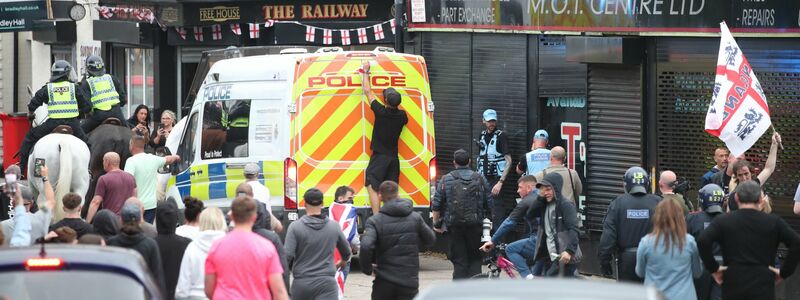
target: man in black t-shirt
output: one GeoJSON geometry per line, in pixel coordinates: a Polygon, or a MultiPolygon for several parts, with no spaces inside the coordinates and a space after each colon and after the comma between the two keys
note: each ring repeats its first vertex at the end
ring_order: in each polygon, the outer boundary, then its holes
{"type": "Polygon", "coordinates": [[[388,180],[399,183],[399,177],[400,169],[398,155],[398,138],[408,120],[406,113],[398,108],[401,102],[401,95],[393,87],[386,88],[383,92],[383,96],[386,106],[380,103],[372,91],[369,77],[370,65],[369,61],[364,61],[359,72],[361,73],[362,87],[364,94],[370,103],[370,107],[375,115],[371,144],[372,153],[365,174],[366,180],[365,184],[368,189],[373,214],[378,214],[379,208],[379,202],[376,188],[383,182],[388,180]]]}
{"type": "Polygon", "coordinates": [[[86,234],[93,233],[93,226],[80,218],[82,197],[75,193],[67,193],[62,199],[62,208],[65,213],[65,217],[57,223],[50,225],[49,231],[53,231],[63,226],[68,227],[76,231],[78,239],[86,234]]]}

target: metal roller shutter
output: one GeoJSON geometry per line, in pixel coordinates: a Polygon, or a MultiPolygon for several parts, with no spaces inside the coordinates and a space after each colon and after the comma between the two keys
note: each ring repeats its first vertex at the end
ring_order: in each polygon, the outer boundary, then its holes
{"type": "MultiPolygon", "coordinates": [[[[714,163],[712,155],[715,148],[723,145],[718,139],[704,132],[704,121],[714,82],[714,72],[719,44],[719,40],[715,38],[659,38],[657,42],[656,65],[657,78],[658,168],[674,170],[680,177],[685,176],[692,184],[689,197],[695,200],[700,178],[714,163]]],[[[782,134],[785,150],[779,150],[777,169],[764,187],[771,198],[774,211],[785,218],[795,230],[800,230],[800,220],[792,214],[793,196],[800,178],[800,148],[787,141],[800,141],[800,83],[800,70],[796,67],[800,61],[800,44],[797,39],[749,39],[739,38],[737,42],[755,71],[767,97],[774,126],[782,134]]],[[[763,168],[768,155],[771,131],[768,131],[745,155],[757,168],[763,168]]]]}
{"type": "Polygon", "coordinates": [[[586,219],[585,226],[590,230],[597,231],[602,230],[602,222],[609,204],[615,197],[624,192],[622,182],[625,171],[632,166],[640,166],[643,160],[642,153],[642,102],[641,67],[625,65],[604,65],[590,64],[589,69],[587,166],[586,195],[586,219]]]}
{"type": "Polygon", "coordinates": [[[539,60],[538,79],[539,97],[545,97],[563,95],[584,95],[586,92],[586,64],[570,62],[566,62],[566,45],[564,36],[539,36],[539,60]]]}
{"type": "Polygon", "coordinates": [[[472,145],[470,132],[465,132],[465,128],[472,128],[472,121],[470,117],[470,99],[471,93],[470,58],[471,35],[467,33],[423,33],[421,37],[421,54],[425,59],[427,64],[431,89],[431,96],[435,104],[436,148],[438,160],[439,174],[445,174],[453,169],[452,161],[454,151],[462,148],[469,150],[472,145]]]}

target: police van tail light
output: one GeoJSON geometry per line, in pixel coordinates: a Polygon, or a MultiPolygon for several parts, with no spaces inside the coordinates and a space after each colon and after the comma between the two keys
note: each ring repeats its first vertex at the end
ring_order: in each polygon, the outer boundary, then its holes
{"type": "Polygon", "coordinates": [[[32,271],[43,270],[57,270],[61,269],[64,265],[63,260],[59,258],[30,258],[25,261],[25,266],[26,270],[32,271]]]}
{"type": "Polygon", "coordinates": [[[297,165],[296,161],[291,158],[287,158],[284,162],[284,209],[297,209],[297,165]]]}
{"type": "Polygon", "coordinates": [[[429,181],[430,195],[429,193],[431,200],[434,196],[436,191],[436,185],[437,167],[436,158],[432,158],[429,163],[429,181]]]}

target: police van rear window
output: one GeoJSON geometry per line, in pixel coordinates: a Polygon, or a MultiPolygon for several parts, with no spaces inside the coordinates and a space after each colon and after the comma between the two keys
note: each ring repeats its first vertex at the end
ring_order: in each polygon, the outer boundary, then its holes
{"type": "Polygon", "coordinates": [[[227,100],[225,101],[212,101],[206,102],[204,107],[203,122],[201,142],[201,149],[202,159],[211,159],[237,157],[244,157],[248,156],[249,148],[248,144],[250,107],[251,107],[251,100],[227,100]]]}

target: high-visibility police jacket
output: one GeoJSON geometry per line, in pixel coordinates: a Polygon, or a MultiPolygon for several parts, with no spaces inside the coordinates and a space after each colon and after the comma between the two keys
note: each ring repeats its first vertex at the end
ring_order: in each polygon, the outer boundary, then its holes
{"type": "Polygon", "coordinates": [[[52,119],[64,119],[75,118],[79,116],[78,101],[76,97],[76,87],[74,83],[67,81],[47,83],[48,105],[48,116],[52,119]]]}
{"type": "Polygon", "coordinates": [[[488,145],[486,143],[485,137],[488,133],[484,130],[481,134],[479,141],[481,148],[478,159],[477,168],[478,172],[486,176],[502,176],[503,173],[506,167],[505,154],[499,153],[497,148],[498,140],[498,136],[502,134],[501,130],[498,129],[491,133],[492,136],[488,145]],[[485,169],[484,162],[495,169],[485,169]]]}
{"type": "Polygon", "coordinates": [[[526,170],[526,175],[534,175],[542,171],[549,165],[550,157],[550,150],[541,148],[528,152],[525,156],[527,169],[526,170]]]}
{"type": "Polygon", "coordinates": [[[116,105],[120,103],[120,96],[115,87],[112,77],[107,74],[100,76],[87,78],[91,95],[90,100],[93,108],[98,110],[107,111],[111,109],[113,105],[116,105]]]}

